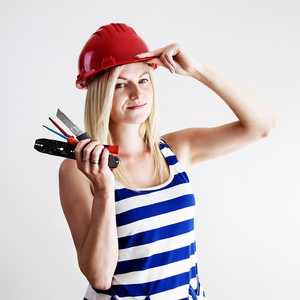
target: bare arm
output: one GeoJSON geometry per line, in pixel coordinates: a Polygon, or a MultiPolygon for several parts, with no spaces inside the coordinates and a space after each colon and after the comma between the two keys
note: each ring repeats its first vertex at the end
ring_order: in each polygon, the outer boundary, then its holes
{"type": "Polygon", "coordinates": [[[237,150],[255,141],[268,136],[270,132],[277,124],[277,114],[266,108],[260,102],[256,100],[252,92],[247,92],[239,88],[221,76],[213,67],[205,65],[202,69],[202,74],[197,69],[191,76],[193,78],[206,85],[212,90],[232,109],[238,120],[214,127],[202,128],[193,127],[168,133],[162,136],[174,149],[178,149],[179,153],[184,152],[180,149],[185,149],[183,156],[187,166],[191,166],[205,160],[214,158],[237,150]]]}
{"type": "Polygon", "coordinates": [[[96,190],[95,196],[92,194],[89,180],[85,176],[76,166],[76,161],[67,159],[62,162],[59,171],[59,182],[61,205],[71,231],[74,243],[76,247],[79,266],[82,272],[90,283],[96,288],[103,289],[107,289],[111,286],[111,282],[118,258],[118,243],[115,213],[114,194],[114,190],[110,189],[106,190],[102,189],[96,190]]]}
{"type": "Polygon", "coordinates": [[[188,167],[198,162],[231,152],[259,139],[267,136],[271,130],[277,123],[278,116],[269,109],[261,107],[255,102],[255,98],[252,93],[247,93],[227,80],[217,71],[210,65],[197,63],[190,60],[178,43],[173,43],[150,52],[138,53],[137,57],[142,58],[150,56],[156,56],[148,61],[168,68],[178,74],[191,77],[204,84],[219,96],[231,109],[239,120],[211,128],[187,128],[166,134],[161,137],[176,151],[176,153],[188,167]]]}

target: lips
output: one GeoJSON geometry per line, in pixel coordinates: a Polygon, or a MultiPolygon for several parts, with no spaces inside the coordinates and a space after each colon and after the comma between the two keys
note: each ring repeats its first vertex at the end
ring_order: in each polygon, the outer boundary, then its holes
{"type": "Polygon", "coordinates": [[[146,105],[146,103],[143,104],[134,106],[128,107],[128,109],[133,109],[141,107],[146,105]]]}

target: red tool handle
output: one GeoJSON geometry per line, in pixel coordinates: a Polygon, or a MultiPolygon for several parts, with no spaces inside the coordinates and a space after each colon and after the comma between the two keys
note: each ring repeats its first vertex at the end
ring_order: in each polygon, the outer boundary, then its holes
{"type": "MultiPolygon", "coordinates": [[[[110,153],[114,154],[118,154],[119,152],[119,146],[117,145],[104,145],[104,147],[108,149],[110,153]]],[[[75,146],[78,142],[78,140],[73,136],[69,136],[67,140],[67,144],[68,143],[75,146]]]]}

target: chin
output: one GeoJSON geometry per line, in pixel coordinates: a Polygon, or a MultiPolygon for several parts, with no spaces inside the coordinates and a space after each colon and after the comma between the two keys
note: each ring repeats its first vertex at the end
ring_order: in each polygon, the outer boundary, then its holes
{"type": "Polygon", "coordinates": [[[142,118],[137,118],[129,120],[128,119],[128,123],[135,124],[141,124],[145,122],[148,118],[149,117],[146,117],[142,118]]]}
{"type": "Polygon", "coordinates": [[[137,124],[144,123],[149,117],[150,113],[144,114],[143,114],[132,116],[127,119],[128,123],[132,123],[137,124]]]}

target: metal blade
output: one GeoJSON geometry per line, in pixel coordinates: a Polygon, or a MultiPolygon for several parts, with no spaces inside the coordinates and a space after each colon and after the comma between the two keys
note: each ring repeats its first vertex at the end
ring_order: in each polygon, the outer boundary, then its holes
{"type": "Polygon", "coordinates": [[[64,124],[76,137],[79,136],[84,133],[84,132],[75,125],[60,109],[57,109],[57,111],[56,115],[58,119],[64,123],[64,124]]]}

